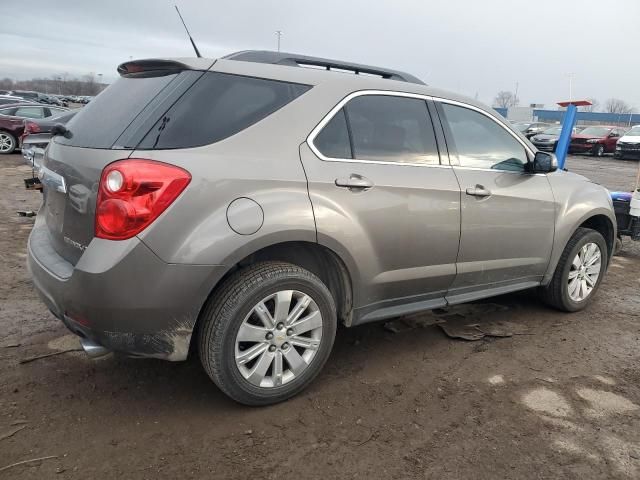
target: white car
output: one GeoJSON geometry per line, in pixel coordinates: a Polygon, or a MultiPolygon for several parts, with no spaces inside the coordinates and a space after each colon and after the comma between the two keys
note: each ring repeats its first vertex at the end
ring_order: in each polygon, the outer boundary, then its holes
{"type": "Polygon", "coordinates": [[[621,159],[635,157],[640,159],[640,125],[636,125],[624,134],[618,141],[615,148],[614,157],[621,159]]]}

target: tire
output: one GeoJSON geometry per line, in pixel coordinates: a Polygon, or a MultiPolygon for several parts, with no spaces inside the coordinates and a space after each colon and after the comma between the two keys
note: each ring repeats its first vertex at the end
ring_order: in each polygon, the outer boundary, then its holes
{"type": "Polygon", "coordinates": [[[204,369],[217,386],[227,395],[239,403],[252,406],[275,404],[296,395],[308,386],[320,372],[329,356],[334,342],[337,324],[335,301],[327,287],[312,273],[295,265],[281,262],[261,262],[240,270],[231,275],[208,302],[200,319],[203,323],[199,331],[199,353],[204,369]],[[292,292],[285,316],[291,317],[296,309],[307,297],[311,299],[308,307],[301,307],[299,318],[307,319],[319,313],[321,325],[308,332],[311,337],[290,335],[291,327],[296,328],[295,322],[283,329],[273,328],[269,331],[267,324],[278,317],[275,307],[275,298],[286,298],[288,292],[292,292]],[[260,338],[242,342],[240,328],[260,338]],[[263,351],[250,361],[238,357],[248,356],[254,348],[263,351]],[[317,348],[302,349],[298,344],[302,338],[304,343],[317,343],[317,348]],[[260,367],[268,362],[269,366],[263,374],[260,367]],[[271,340],[262,334],[271,332],[271,340]],[[304,363],[300,364],[298,357],[303,359],[304,363]],[[278,371],[283,373],[279,376],[274,373],[278,371]],[[270,313],[265,317],[264,309],[270,313]]]}
{"type": "Polygon", "coordinates": [[[17,147],[17,143],[16,139],[13,135],[8,132],[0,130],[0,154],[10,154],[14,152],[17,147]]]}
{"type": "Polygon", "coordinates": [[[601,157],[603,156],[605,152],[605,148],[604,145],[600,144],[598,144],[593,147],[592,154],[597,157],[601,157]]]}
{"type": "Polygon", "coordinates": [[[597,231],[586,228],[578,228],[569,241],[561,256],[551,281],[547,286],[541,288],[541,296],[544,302],[557,309],[567,312],[574,312],[584,309],[594,297],[600,285],[608,264],[608,251],[604,237],[597,231]],[[572,268],[573,261],[584,246],[594,244],[598,247],[600,254],[600,269],[596,280],[589,293],[582,299],[570,295],[569,274],[575,272],[572,268]]]}

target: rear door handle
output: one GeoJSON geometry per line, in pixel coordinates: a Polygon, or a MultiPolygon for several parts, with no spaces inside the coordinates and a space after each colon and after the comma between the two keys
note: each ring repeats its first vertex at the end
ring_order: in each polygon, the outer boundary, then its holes
{"type": "Polygon", "coordinates": [[[476,185],[475,187],[466,189],[466,194],[471,196],[482,197],[487,197],[491,196],[491,191],[485,188],[484,186],[480,185],[476,185]]]}
{"type": "Polygon", "coordinates": [[[374,183],[370,180],[360,175],[356,174],[352,174],[347,178],[339,178],[335,179],[335,185],[339,187],[360,190],[365,190],[373,187],[374,183]]]}

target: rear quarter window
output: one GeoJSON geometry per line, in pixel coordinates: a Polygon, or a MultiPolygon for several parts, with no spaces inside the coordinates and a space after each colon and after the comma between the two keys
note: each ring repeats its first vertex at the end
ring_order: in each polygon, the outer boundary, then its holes
{"type": "Polygon", "coordinates": [[[309,90],[311,86],[280,81],[213,72],[207,72],[160,118],[137,147],[141,149],[170,149],[195,147],[214,143],[229,137],[243,130],[265,118],[309,90]]]}

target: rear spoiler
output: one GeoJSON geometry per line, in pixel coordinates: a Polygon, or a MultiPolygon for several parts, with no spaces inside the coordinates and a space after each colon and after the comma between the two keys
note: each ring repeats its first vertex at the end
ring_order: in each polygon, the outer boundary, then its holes
{"type": "Polygon", "coordinates": [[[186,70],[208,70],[215,62],[215,60],[199,58],[189,58],[187,59],[148,59],[134,60],[122,63],[118,66],[117,71],[120,76],[130,78],[143,77],[155,77],[169,75],[179,73],[186,70]]]}

